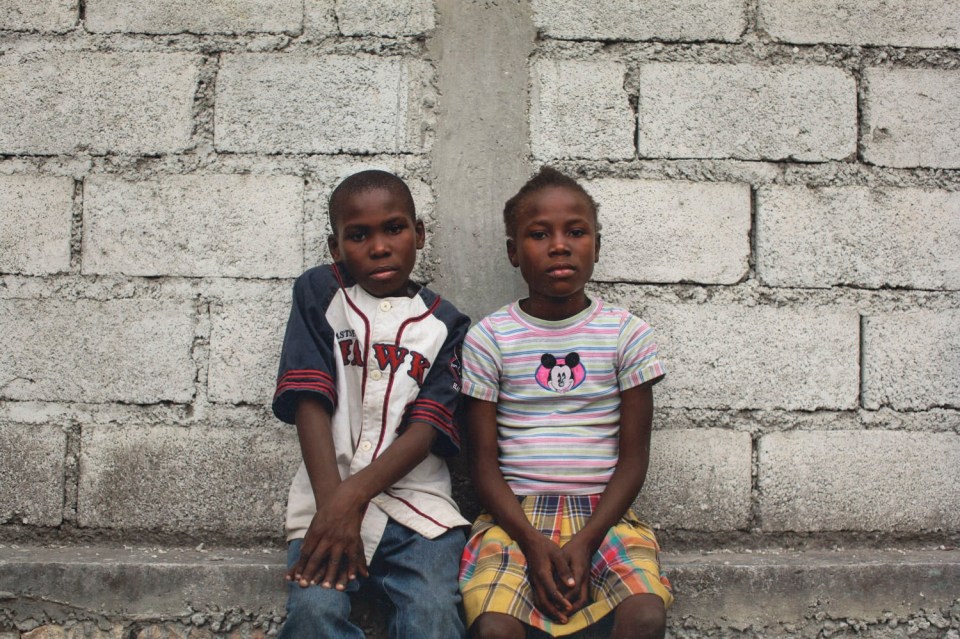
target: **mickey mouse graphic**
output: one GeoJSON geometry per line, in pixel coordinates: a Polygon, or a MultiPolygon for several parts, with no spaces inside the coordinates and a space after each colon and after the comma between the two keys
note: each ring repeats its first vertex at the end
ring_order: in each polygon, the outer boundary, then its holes
{"type": "Polygon", "coordinates": [[[568,392],[581,384],[586,376],[586,371],[581,363],[579,353],[572,352],[560,359],[548,353],[543,354],[541,358],[541,364],[538,368],[535,375],[537,382],[542,388],[560,393],[568,392]]]}

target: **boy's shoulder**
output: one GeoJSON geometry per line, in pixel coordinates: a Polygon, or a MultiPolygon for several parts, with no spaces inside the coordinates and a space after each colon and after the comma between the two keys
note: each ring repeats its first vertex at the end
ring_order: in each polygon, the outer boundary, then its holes
{"type": "Polygon", "coordinates": [[[432,310],[432,314],[438,319],[442,321],[449,326],[469,326],[470,318],[459,310],[452,302],[442,297],[431,289],[422,285],[417,294],[421,299],[427,308],[432,310]]]}

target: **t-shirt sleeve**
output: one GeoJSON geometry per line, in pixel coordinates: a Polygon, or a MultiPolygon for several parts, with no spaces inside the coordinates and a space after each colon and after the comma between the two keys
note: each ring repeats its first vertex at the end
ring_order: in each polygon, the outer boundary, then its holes
{"type": "Polygon", "coordinates": [[[450,320],[448,335],[429,370],[417,398],[407,406],[400,427],[401,432],[410,424],[416,422],[424,422],[434,427],[439,432],[433,446],[433,452],[442,456],[456,455],[460,449],[460,435],[454,417],[458,405],[462,378],[462,342],[469,326],[469,318],[457,312],[450,320]]]}
{"type": "Polygon", "coordinates": [[[312,396],[322,402],[332,414],[338,404],[335,379],[336,367],[333,355],[333,342],[332,329],[325,317],[326,303],[320,296],[308,272],[299,278],[294,285],[292,306],[285,334],[281,355],[276,388],[272,406],[274,414],[285,423],[294,424],[298,401],[304,396],[312,396]]]}
{"type": "Polygon", "coordinates": [[[502,369],[502,359],[499,347],[494,337],[493,329],[488,320],[486,318],[470,329],[464,342],[464,369],[463,390],[464,394],[477,399],[493,402],[497,402],[499,395],[499,385],[502,369]]]}
{"type": "Polygon", "coordinates": [[[653,330],[646,322],[627,312],[618,339],[618,356],[617,371],[619,387],[623,390],[649,382],[657,383],[665,374],[665,370],[659,356],[657,344],[655,343],[653,330]]]}

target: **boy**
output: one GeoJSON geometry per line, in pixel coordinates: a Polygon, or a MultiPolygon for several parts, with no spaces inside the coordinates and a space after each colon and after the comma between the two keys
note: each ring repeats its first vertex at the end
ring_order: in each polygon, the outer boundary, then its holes
{"type": "Polygon", "coordinates": [[[290,488],[287,516],[289,599],[281,637],[364,637],[363,632],[348,621],[352,595],[364,580],[382,591],[393,604],[390,637],[461,638],[464,629],[458,613],[457,569],[467,526],[452,499],[450,477],[443,456],[458,452],[459,440],[452,418],[460,388],[460,346],[470,320],[429,290],[408,279],[426,234],[407,185],[398,177],[383,171],[364,171],[346,178],[332,193],[329,203],[331,231],[327,244],[336,263],[312,268],[296,280],[272,409],[279,419],[297,426],[303,461],[290,488]]]}

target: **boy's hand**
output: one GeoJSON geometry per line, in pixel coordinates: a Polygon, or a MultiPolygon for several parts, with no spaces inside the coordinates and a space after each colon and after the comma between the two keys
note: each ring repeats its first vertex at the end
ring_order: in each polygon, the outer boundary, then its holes
{"type": "Polygon", "coordinates": [[[351,495],[345,484],[340,484],[318,509],[305,535],[298,563],[287,572],[287,579],[297,582],[302,587],[318,584],[326,588],[345,589],[347,583],[361,575],[368,575],[360,532],[365,503],[351,495]]]}
{"type": "Polygon", "coordinates": [[[543,613],[561,623],[567,623],[570,615],[574,610],[569,600],[563,593],[576,587],[576,582],[570,566],[560,547],[548,538],[538,534],[522,548],[527,562],[529,580],[534,593],[535,606],[543,613]]]}

